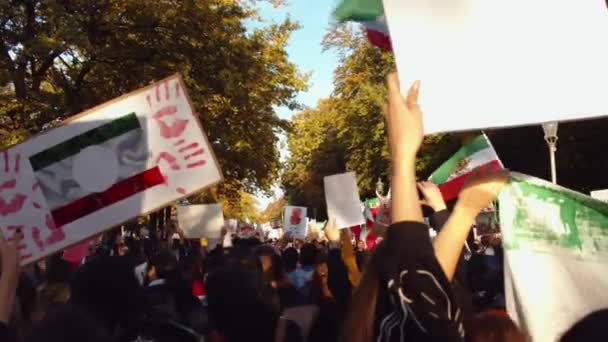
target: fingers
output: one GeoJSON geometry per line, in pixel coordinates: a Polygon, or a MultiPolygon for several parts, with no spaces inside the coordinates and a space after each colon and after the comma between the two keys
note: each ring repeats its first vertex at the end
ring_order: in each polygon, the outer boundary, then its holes
{"type": "Polygon", "coordinates": [[[400,90],[399,80],[398,76],[396,72],[392,72],[388,74],[386,78],[388,90],[388,96],[389,104],[392,103],[397,103],[402,100],[402,96],[400,90]]]}
{"type": "Polygon", "coordinates": [[[415,81],[410,88],[407,95],[406,102],[408,109],[413,110],[418,108],[418,100],[420,84],[420,81],[415,81]]]}

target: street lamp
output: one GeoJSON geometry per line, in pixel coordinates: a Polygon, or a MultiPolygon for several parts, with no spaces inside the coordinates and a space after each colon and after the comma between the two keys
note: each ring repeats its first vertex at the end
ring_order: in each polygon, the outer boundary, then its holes
{"type": "Polygon", "coordinates": [[[379,176],[377,183],[376,184],[376,193],[378,196],[382,196],[384,192],[384,184],[379,176]]]}
{"type": "Polygon", "coordinates": [[[552,182],[556,185],[556,170],[555,153],[557,149],[557,142],[558,138],[557,134],[558,128],[558,122],[550,122],[544,123],[542,125],[544,133],[544,138],[549,148],[550,158],[551,172],[552,182]]]}

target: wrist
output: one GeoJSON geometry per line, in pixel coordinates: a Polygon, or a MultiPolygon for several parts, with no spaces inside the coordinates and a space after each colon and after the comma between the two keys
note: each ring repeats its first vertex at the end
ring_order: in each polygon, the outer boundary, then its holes
{"type": "Polygon", "coordinates": [[[471,219],[471,223],[476,218],[479,213],[480,209],[476,209],[469,206],[466,206],[459,201],[455,203],[454,210],[454,215],[457,215],[467,219],[471,219]]]}
{"type": "Polygon", "coordinates": [[[447,207],[445,203],[433,203],[432,205],[431,203],[431,207],[435,213],[436,212],[442,211],[447,209],[447,207]]]}

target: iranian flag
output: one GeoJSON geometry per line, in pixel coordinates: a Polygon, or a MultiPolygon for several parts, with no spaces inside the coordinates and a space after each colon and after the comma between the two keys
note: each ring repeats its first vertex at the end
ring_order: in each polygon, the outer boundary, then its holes
{"type": "Polygon", "coordinates": [[[146,138],[139,120],[135,113],[128,113],[78,135],[51,146],[29,157],[32,168],[41,190],[45,197],[53,219],[57,226],[62,226],[151,188],[163,184],[164,179],[158,167],[148,164],[149,154],[147,147],[146,138]],[[116,175],[115,181],[109,187],[103,186],[96,188],[95,184],[105,185],[104,178],[116,175]],[[99,173],[90,172],[86,165],[96,165],[99,173]],[[83,183],[92,184],[88,187],[82,187],[83,183]],[[116,162],[110,167],[108,160],[116,162]]]}
{"type": "Polygon", "coordinates": [[[388,26],[384,14],[384,10],[382,0],[343,0],[335,11],[335,15],[338,20],[342,22],[349,21],[353,21],[358,22],[366,28],[366,33],[368,40],[371,44],[380,48],[386,51],[392,51],[391,43],[388,26]]]}
{"type": "Polygon", "coordinates": [[[490,142],[484,133],[463,146],[448,160],[432,173],[429,180],[438,185],[445,200],[451,200],[457,197],[465,182],[472,172],[478,169],[495,169],[502,168],[503,166],[490,142]]]}

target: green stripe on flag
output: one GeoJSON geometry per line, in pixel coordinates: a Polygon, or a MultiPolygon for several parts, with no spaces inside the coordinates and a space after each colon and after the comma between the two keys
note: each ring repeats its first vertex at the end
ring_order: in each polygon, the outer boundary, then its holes
{"type": "Polygon", "coordinates": [[[480,135],[467,144],[461,147],[450,159],[445,162],[431,175],[430,179],[433,183],[438,184],[442,184],[446,182],[449,177],[454,171],[457,168],[458,162],[473,154],[482,150],[490,147],[487,140],[484,135],[480,135]]]}
{"type": "Polygon", "coordinates": [[[337,8],[334,13],[337,20],[341,22],[348,21],[357,21],[361,22],[370,21],[375,21],[376,19],[384,14],[382,0],[343,0],[341,4],[337,8]]]}
{"type": "Polygon", "coordinates": [[[71,138],[40,152],[33,155],[29,158],[34,171],[37,171],[78,153],[83,149],[90,146],[100,144],[126,133],[132,130],[141,128],[139,121],[135,113],[129,113],[110,122],[71,138]]]}

